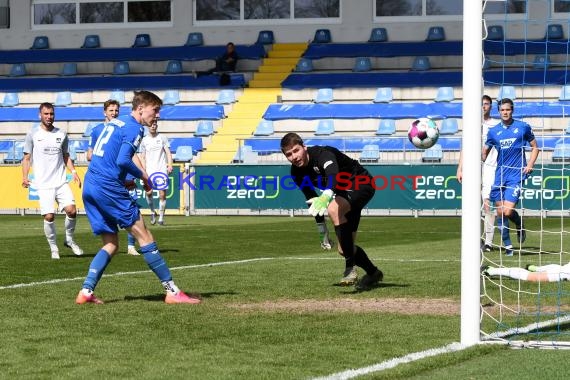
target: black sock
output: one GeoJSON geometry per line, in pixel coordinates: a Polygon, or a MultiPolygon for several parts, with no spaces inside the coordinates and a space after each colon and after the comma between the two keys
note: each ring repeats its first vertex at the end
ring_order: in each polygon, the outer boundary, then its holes
{"type": "Polygon", "coordinates": [[[513,210],[509,216],[508,215],[508,219],[514,223],[517,228],[518,229],[522,228],[521,227],[522,220],[521,220],[520,216],[516,210],[513,210]]]}
{"type": "Polygon", "coordinates": [[[354,246],[353,242],[352,233],[349,223],[344,223],[335,227],[335,232],[339,241],[340,246],[342,250],[345,261],[346,269],[355,265],[354,254],[354,246]]]}
{"type": "Polygon", "coordinates": [[[356,251],[354,257],[356,265],[364,269],[368,275],[371,275],[377,271],[378,269],[371,261],[368,257],[364,250],[360,247],[356,245],[356,251]]]}

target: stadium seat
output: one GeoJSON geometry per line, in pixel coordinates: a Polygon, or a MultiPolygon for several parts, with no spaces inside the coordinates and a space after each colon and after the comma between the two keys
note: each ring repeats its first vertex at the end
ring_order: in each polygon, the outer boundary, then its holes
{"type": "Polygon", "coordinates": [[[533,64],[533,69],[537,69],[542,70],[548,69],[551,64],[551,60],[549,55],[547,54],[541,54],[535,56],[533,64]]]}
{"type": "Polygon", "coordinates": [[[370,37],[368,41],[369,42],[384,42],[388,40],[387,32],[386,28],[381,27],[377,27],[372,29],[370,37]]]}
{"type": "Polygon", "coordinates": [[[315,43],[329,43],[332,41],[330,29],[317,29],[315,33],[314,38],[312,42],[315,43]]]}
{"type": "Polygon", "coordinates": [[[86,127],[85,131],[83,133],[82,137],[90,137],[92,132],[93,128],[99,124],[101,124],[98,122],[89,122],[86,127]]]}
{"type": "Polygon", "coordinates": [[[381,119],[377,130],[375,134],[378,135],[382,135],[387,136],[392,135],[396,132],[396,128],[395,121],[394,119],[381,119]]]}
{"type": "Polygon", "coordinates": [[[426,39],[426,41],[441,41],[445,40],[445,32],[443,27],[441,26],[433,26],[429,28],[428,33],[426,39]]]}
{"type": "Polygon", "coordinates": [[[267,120],[263,119],[259,123],[256,128],[256,129],[253,134],[255,136],[269,136],[274,134],[274,128],[273,123],[271,120],[267,120]]]}
{"type": "Polygon", "coordinates": [[[563,28],[561,24],[549,24],[547,28],[545,38],[547,40],[549,40],[564,39],[564,35],[563,28]]]}
{"type": "Polygon", "coordinates": [[[177,147],[174,155],[173,160],[175,162],[188,162],[192,161],[193,157],[193,150],[191,146],[188,146],[182,145],[177,147]]]}
{"type": "Polygon", "coordinates": [[[259,32],[257,42],[258,44],[262,44],[264,45],[269,44],[273,44],[274,42],[274,35],[273,31],[269,30],[263,30],[259,32]]]}
{"type": "Polygon", "coordinates": [[[171,90],[166,90],[163,99],[163,105],[174,105],[179,103],[180,101],[180,95],[179,90],[175,89],[171,90]]]}
{"type": "Polygon", "coordinates": [[[200,120],[198,123],[197,128],[194,134],[194,136],[199,137],[207,137],[211,136],[214,132],[213,122],[210,120],[200,120]]]}
{"type": "Polygon", "coordinates": [[[67,62],[66,64],[65,62],[60,73],[61,76],[72,76],[77,74],[77,63],[73,62],[67,62]]]}
{"type": "Polygon", "coordinates": [[[313,71],[313,67],[312,60],[307,58],[301,58],[298,62],[295,69],[296,72],[309,72],[313,71]]]}
{"type": "Polygon", "coordinates": [[[558,143],[557,143],[554,149],[552,156],[552,161],[555,162],[570,162],[570,144],[558,143]]]}
{"type": "Polygon", "coordinates": [[[257,163],[258,159],[258,153],[253,151],[252,147],[248,145],[243,145],[241,146],[240,146],[235,155],[232,161],[234,163],[253,163],[253,164],[257,163]]]}
{"type": "Polygon", "coordinates": [[[133,45],[130,47],[134,47],[138,48],[143,47],[147,47],[151,46],[151,42],[150,35],[148,34],[137,34],[134,41],[133,45]]]}
{"type": "Polygon", "coordinates": [[[443,157],[443,153],[442,146],[439,144],[435,144],[434,146],[430,148],[423,151],[422,156],[422,162],[441,162],[441,161],[443,157]]]}
{"type": "Polygon", "coordinates": [[[0,105],[3,107],[13,107],[18,105],[19,103],[19,97],[18,93],[13,92],[11,93],[5,93],[2,104],[0,105]]]}
{"type": "Polygon", "coordinates": [[[566,85],[562,86],[559,98],[560,101],[570,101],[570,85],[566,85]]]}
{"type": "Polygon", "coordinates": [[[316,103],[329,103],[333,101],[334,100],[332,88],[320,88],[319,90],[318,88],[314,101],[316,103]]]}
{"type": "Polygon", "coordinates": [[[84,39],[84,42],[81,48],[99,48],[100,46],[100,39],[99,35],[86,35],[84,39]]]}
{"type": "Polygon", "coordinates": [[[383,87],[377,89],[375,96],[373,100],[374,103],[390,103],[393,99],[393,92],[391,87],[383,87]]]}
{"type": "Polygon", "coordinates": [[[190,47],[195,46],[202,46],[204,43],[203,38],[203,34],[200,32],[192,32],[188,34],[187,40],[184,46],[190,47]]]}
{"type": "Polygon", "coordinates": [[[314,134],[318,136],[319,135],[330,135],[334,133],[335,131],[334,124],[332,119],[325,119],[323,120],[319,120],[316,127],[314,134]]]}
{"type": "Polygon", "coordinates": [[[431,66],[429,59],[427,56],[417,56],[419,57],[415,57],[412,66],[411,70],[416,71],[425,71],[430,70],[431,66]]]}
{"type": "Polygon", "coordinates": [[[485,70],[491,68],[491,60],[486,57],[485,57],[483,61],[483,67],[482,65],[483,70],[485,70]]]}
{"type": "Polygon", "coordinates": [[[369,57],[358,57],[355,59],[355,63],[353,69],[354,72],[366,72],[371,70],[372,68],[371,61],[369,57]]]}
{"type": "Polygon", "coordinates": [[[177,60],[169,60],[167,64],[165,71],[165,74],[179,74],[183,72],[182,65],[181,61],[177,60]]]}
{"type": "Polygon", "coordinates": [[[565,135],[570,135],[570,120],[569,120],[568,124],[565,130],[565,135]]]}
{"type": "Polygon", "coordinates": [[[19,141],[14,144],[14,146],[7,153],[3,161],[4,164],[20,164],[23,158],[23,149],[24,145],[23,141],[19,141]]]}
{"type": "Polygon", "coordinates": [[[227,104],[231,104],[236,102],[235,91],[232,89],[223,89],[225,90],[220,90],[220,91],[216,100],[216,104],[220,105],[227,104]]]}
{"type": "Polygon", "coordinates": [[[35,37],[32,45],[30,49],[48,49],[49,47],[49,40],[47,36],[39,36],[35,37]]]}
{"type": "Polygon", "coordinates": [[[497,100],[500,100],[504,98],[508,98],[514,101],[516,98],[516,91],[514,86],[501,86],[498,93],[497,100]]]}
{"type": "Polygon", "coordinates": [[[55,106],[68,106],[72,104],[71,92],[69,91],[62,91],[57,93],[55,102],[54,103],[55,106]]]}
{"type": "Polygon", "coordinates": [[[124,104],[125,102],[125,95],[124,91],[120,90],[113,90],[110,94],[109,99],[115,100],[119,102],[120,104],[124,104]]]}
{"type": "Polygon", "coordinates": [[[439,87],[437,91],[437,93],[435,99],[436,102],[450,102],[454,100],[454,91],[453,87],[439,87]]]}
{"type": "Polygon", "coordinates": [[[115,75],[125,75],[130,73],[130,69],[129,64],[127,61],[123,61],[119,62],[116,62],[114,66],[113,73],[115,75]]]}
{"type": "Polygon", "coordinates": [[[374,144],[370,144],[364,146],[360,155],[359,161],[365,163],[367,163],[378,162],[380,158],[380,150],[378,145],[374,144]]]}
{"type": "Polygon", "coordinates": [[[26,68],[24,63],[18,63],[12,65],[9,75],[11,77],[16,77],[25,76],[26,74],[26,68]]]}
{"type": "Polygon", "coordinates": [[[492,25],[487,27],[487,40],[496,40],[500,41],[504,40],[504,36],[503,27],[500,25],[492,25]]]}
{"type": "Polygon", "coordinates": [[[442,135],[451,135],[455,134],[459,131],[457,119],[453,118],[447,118],[442,120],[441,124],[440,133],[442,135]]]}

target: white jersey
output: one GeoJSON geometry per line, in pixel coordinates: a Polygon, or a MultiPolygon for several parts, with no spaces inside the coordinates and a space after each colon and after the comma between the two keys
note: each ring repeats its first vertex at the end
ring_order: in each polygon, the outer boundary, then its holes
{"type": "MultiPolygon", "coordinates": [[[[492,148],[489,152],[485,161],[482,165],[482,199],[488,199],[491,189],[492,185],[494,184],[498,153],[496,149],[492,148]]],[[[483,143],[484,145],[486,140],[487,134],[489,129],[495,127],[500,121],[491,118],[483,121],[482,128],[483,143]]]]}
{"type": "Polygon", "coordinates": [[[33,183],[35,188],[42,189],[58,188],[67,182],[66,175],[66,167],[63,158],[63,154],[69,154],[67,133],[58,128],[54,128],[50,131],[45,130],[41,126],[31,131],[26,135],[23,152],[31,154],[32,166],[34,174],[34,178],[33,183]]]}
{"type": "Polygon", "coordinates": [[[167,164],[166,149],[171,148],[168,140],[164,135],[158,134],[154,137],[149,134],[143,138],[140,147],[140,153],[144,155],[146,165],[146,171],[148,175],[157,172],[167,173],[167,164]]]}

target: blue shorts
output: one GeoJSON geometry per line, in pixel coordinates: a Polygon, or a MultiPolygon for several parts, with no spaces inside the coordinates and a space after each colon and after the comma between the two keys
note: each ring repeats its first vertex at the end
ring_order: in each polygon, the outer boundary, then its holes
{"type": "Polygon", "coordinates": [[[131,196],[125,186],[119,182],[105,181],[95,176],[88,172],[84,178],[83,201],[87,216],[94,234],[99,235],[105,233],[118,233],[118,227],[123,228],[132,227],[140,217],[140,212],[136,202],[131,196]]]}
{"type": "Polygon", "coordinates": [[[489,197],[490,201],[494,202],[503,201],[511,202],[517,204],[519,200],[521,192],[521,182],[519,181],[506,182],[503,186],[492,185],[489,197]]]}

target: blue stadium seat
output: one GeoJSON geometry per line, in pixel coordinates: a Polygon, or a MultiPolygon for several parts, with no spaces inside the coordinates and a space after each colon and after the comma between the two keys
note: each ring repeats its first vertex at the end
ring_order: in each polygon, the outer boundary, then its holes
{"type": "Polygon", "coordinates": [[[263,119],[259,123],[256,128],[256,129],[253,134],[255,136],[270,136],[274,134],[274,128],[273,123],[271,120],[267,120],[263,119]]]}
{"type": "Polygon", "coordinates": [[[333,101],[334,100],[332,88],[320,88],[319,90],[318,88],[314,101],[316,103],[329,103],[333,101]]]}
{"type": "Polygon", "coordinates": [[[393,99],[393,92],[391,87],[383,87],[377,89],[375,96],[373,100],[374,103],[390,103],[393,99]]]}
{"type": "Polygon", "coordinates": [[[137,34],[134,41],[133,45],[130,47],[147,47],[151,46],[151,42],[150,35],[148,34],[137,34]]]}
{"type": "Polygon", "coordinates": [[[496,40],[500,41],[504,40],[504,36],[503,27],[500,25],[492,25],[487,27],[487,40],[496,40]]]}
{"type": "Polygon", "coordinates": [[[369,57],[358,57],[355,59],[355,63],[353,69],[354,72],[366,72],[371,70],[372,68],[371,61],[369,57]]]}
{"type": "Polygon", "coordinates": [[[330,135],[334,133],[335,131],[334,124],[332,119],[325,119],[323,120],[319,120],[314,134],[317,135],[330,135]]]}
{"type": "Polygon", "coordinates": [[[222,105],[225,104],[231,104],[236,102],[235,91],[232,89],[223,89],[225,90],[220,90],[216,102],[216,104],[222,105]]]}
{"type": "Polygon", "coordinates": [[[115,75],[125,75],[130,73],[130,67],[128,62],[126,61],[122,61],[120,62],[116,62],[114,66],[113,73],[115,75]]]}
{"type": "Polygon", "coordinates": [[[547,28],[545,38],[547,40],[549,40],[564,39],[564,35],[563,28],[561,24],[549,24],[547,28]]]}
{"type": "Polygon", "coordinates": [[[557,143],[554,149],[552,156],[552,161],[555,162],[570,162],[570,144],[558,143],[557,143]]]}
{"type": "Polygon", "coordinates": [[[301,58],[298,62],[295,69],[296,72],[309,72],[313,71],[313,67],[312,60],[307,58],[301,58]]]}
{"type": "Polygon", "coordinates": [[[100,39],[99,35],[86,35],[84,39],[83,46],[82,44],[81,48],[99,48],[100,46],[100,39]]]}
{"type": "Polygon", "coordinates": [[[101,123],[99,122],[89,122],[86,127],[85,131],[83,133],[82,137],[90,137],[92,132],[93,128],[99,124],[101,123]]]}
{"type": "Polygon", "coordinates": [[[18,93],[14,92],[10,93],[5,93],[3,101],[1,105],[3,107],[13,107],[18,105],[19,103],[19,97],[18,93]]]}
{"type": "Polygon", "coordinates": [[[506,86],[501,86],[498,93],[497,100],[500,100],[504,98],[508,98],[514,101],[516,98],[516,91],[514,86],[510,86],[504,85],[506,86]]]}
{"type": "Polygon", "coordinates": [[[204,44],[203,35],[201,32],[192,32],[188,34],[187,40],[184,46],[190,47],[193,46],[201,46],[204,44]]]}
{"type": "Polygon", "coordinates": [[[369,144],[364,146],[360,155],[359,161],[367,163],[378,162],[380,158],[380,150],[378,145],[374,144],[369,144]]]}
{"type": "Polygon", "coordinates": [[[369,42],[384,42],[388,40],[387,32],[386,28],[381,27],[377,27],[372,29],[370,37],[368,41],[369,42]]]}
{"type": "Polygon", "coordinates": [[[559,98],[560,101],[570,101],[570,85],[566,85],[562,86],[559,98]]]}
{"type": "Polygon", "coordinates": [[[454,91],[453,87],[439,87],[437,91],[437,93],[435,99],[436,102],[450,102],[454,100],[454,91]]]}
{"type": "Polygon", "coordinates": [[[72,100],[71,93],[70,91],[62,91],[57,93],[55,102],[54,103],[55,106],[68,106],[72,104],[72,100]]]}
{"type": "Polygon", "coordinates": [[[259,32],[257,42],[259,44],[265,44],[263,45],[269,44],[273,44],[274,42],[274,35],[273,31],[269,30],[263,30],[259,32]]]}
{"type": "Polygon", "coordinates": [[[253,151],[252,147],[248,145],[243,145],[238,148],[238,149],[232,161],[234,163],[257,163],[258,157],[258,153],[253,151]]]}
{"type": "Polygon", "coordinates": [[[442,120],[441,124],[440,133],[442,135],[451,135],[455,134],[459,131],[457,119],[453,118],[447,118],[442,120]]]}
{"type": "Polygon", "coordinates": [[[541,54],[535,56],[533,64],[533,69],[537,69],[542,70],[548,69],[551,64],[551,60],[549,55],[547,54],[541,54]]]}
{"type": "Polygon", "coordinates": [[[170,139],[170,147],[172,151],[176,151],[179,146],[188,146],[192,147],[193,152],[203,151],[203,141],[201,137],[177,137],[170,139]]]}
{"type": "Polygon", "coordinates": [[[17,63],[12,65],[9,75],[11,77],[16,77],[25,76],[26,74],[26,68],[24,63],[17,63]]]}
{"type": "Polygon", "coordinates": [[[315,33],[314,38],[312,42],[315,43],[329,43],[332,41],[330,29],[317,29],[315,33]]]}
{"type": "Polygon", "coordinates": [[[422,162],[440,162],[443,158],[443,153],[442,146],[439,144],[435,144],[434,146],[430,148],[425,150],[422,154],[422,162]]]}
{"type": "Polygon", "coordinates": [[[30,49],[48,49],[49,47],[49,40],[47,36],[39,36],[35,37],[32,45],[30,49]]]}
{"type": "Polygon", "coordinates": [[[445,32],[443,27],[441,26],[433,26],[429,28],[428,33],[426,39],[426,41],[441,41],[445,40],[445,32]]]}
{"type": "Polygon", "coordinates": [[[171,90],[166,90],[164,96],[162,100],[163,101],[163,105],[174,105],[179,103],[180,101],[180,95],[179,90],[175,89],[171,90]]]}
{"type": "Polygon", "coordinates": [[[109,99],[115,100],[119,102],[120,104],[124,104],[125,102],[125,95],[124,91],[120,90],[112,90],[110,94],[109,99]]]}
{"type": "Polygon", "coordinates": [[[376,135],[383,135],[387,136],[392,135],[396,132],[396,128],[395,121],[394,119],[381,119],[378,128],[376,132],[376,135]]]}
{"type": "Polygon", "coordinates": [[[169,60],[166,67],[165,72],[165,74],[179,74],[183,72],[182,66],[182,62],[178,60],[169,60]]]}
{"type": "Polygon", "coordinates": [[[215,133],[214,132],[213,122],[210,120],[200,120],[198,123],[197,128],[194,134],[194,136],[199,137],[208,137],[215,133]]]}
{"type": "Polygon", "coordinates": [[[417,56],[419,57],[415,57],[413,61],[411,70],[416,71],[426,71],[431,69],[430,59],[426,56],[417,56]]]}
{"type": "Polygon", "coordinates": [[[173,159],[174,162],[188,162],[192,161],[193,157],[193,150],[191,146],[181,145],[176,148],[175,153],[173,159]]]}
{"type": "Polygon", "coordinates": [[[567,128],[565,130],[565,135],[569,135],[570,133],[570,120],[569,120],[567,128]]]}
{"type": "Polygon", "coordinates": [[[13,147],[7,153],[3,160],[4,164],[20,164],[23,158],[23,142],[20,141],[15,143],[13,147]]]}
{"type": "Polygon", "coordinates": [[[66,64],[65,62],[60,73],[61,76],[72,76],[77,74],[77,63],[73,62],[67,62],[66,64]]]}

